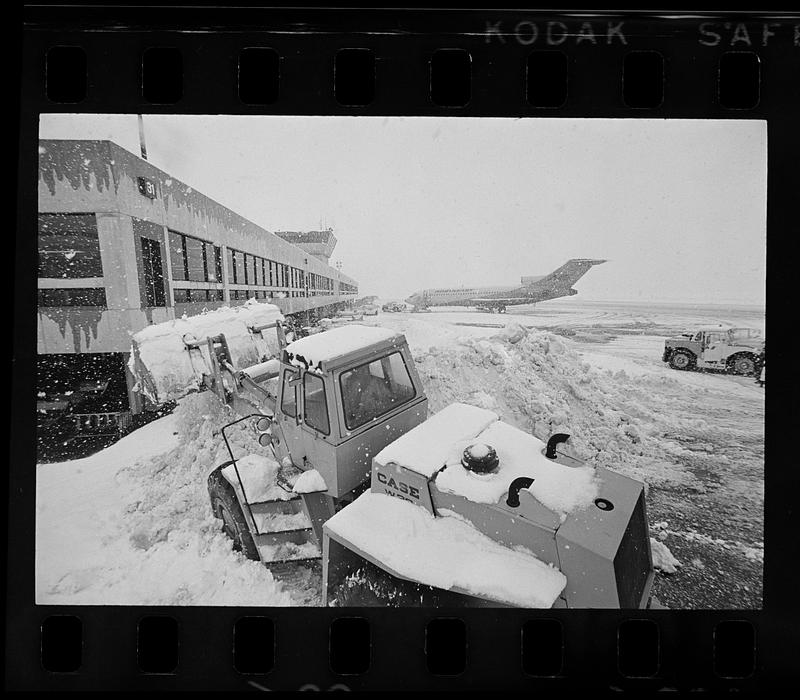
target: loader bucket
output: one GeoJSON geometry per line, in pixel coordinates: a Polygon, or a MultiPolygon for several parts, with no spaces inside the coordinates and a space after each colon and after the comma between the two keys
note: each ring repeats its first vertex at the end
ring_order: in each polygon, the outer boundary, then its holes
{"type": "Polygon", "coordinates": [[[323,606],[351,607],[511,607],[502,603],[470,595],[462,591],[446,590],[403,578],[384,569],[349,543],[326,530],[323,538],[322,567],[322,602],[323,606]]]}

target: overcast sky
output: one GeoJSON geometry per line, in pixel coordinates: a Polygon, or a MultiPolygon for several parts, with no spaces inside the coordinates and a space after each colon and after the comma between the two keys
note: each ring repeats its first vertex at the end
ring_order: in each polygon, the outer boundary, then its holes
{"type": "MultiPolygon", "coordinates": [[[[572,257],[607,258],[610,262],[589,271],[575,286],[585,300],[673,301],[764,304],[766,215],[766,121],[310,117],[144,116],[149,161],[268,230],[308,230],[331,225],[339,241],[331,260],[341,260],[343,271],[359,280],[361,293],[402,298],[423,287],[517,283],[522,275],[546,274],[572,257]]],[[[138,155],[139,151],[136,115],[42,115],[41,138],[109,139],[138,155]]]]}

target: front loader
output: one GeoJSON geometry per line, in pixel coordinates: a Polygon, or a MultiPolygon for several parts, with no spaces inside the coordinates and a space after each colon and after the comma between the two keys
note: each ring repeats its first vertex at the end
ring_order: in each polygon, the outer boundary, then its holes
{"type": "Polygon", "coordinates": [[[404,335],[383,328],[347,325],[286,343],[281,322],[248,331],[261,334],[273,326],[279,338],[278,355],[236,370],[224,335],[209,336],[203,342],[184,337],[185,351],[193,358],[198,384],[234,408],[241,416],[221,430],[231,458],[212,472],[207,481],[212,508],[236,547],[290,581],[301,567],[322,565],[322,602],[327,605],[472,605],[532,607],[648,607],[653,574],[643,484],[606,469],[588,467],[569,453],[568,435],[554,435],[547,444],[504,422],[491,411],[456,403],[428,418],[428,402],[404,335]],[[249,420],[259,433],[260,454],[237,455],[229,432],[249,420]]]}

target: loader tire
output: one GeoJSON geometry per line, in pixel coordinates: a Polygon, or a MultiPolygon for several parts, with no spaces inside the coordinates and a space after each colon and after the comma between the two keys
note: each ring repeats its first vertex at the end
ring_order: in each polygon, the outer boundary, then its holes
{"type": "Polygon", "coordinates": [[[747,376],[756,375],[756,364],[754,359],[752,356],[745,354],[741,354],[733,357],[729,360],[728,365],[729,371],[734,374],[747,376]]]}
{"type": "Polygon", "coordinates": [[[672,354],[669,360],[670,367],[677,370],[689,370],[695,368],[695,358],[690,352],[682,350],[675,350],[672,354]]]}
{"type": "Polygon", "coordinates": [[[233,488],[220,471],[230,463],[226,463],[217,468],[208,477],[208,488],[213,515],[222,522],[222,530],[233,542],[233,551],[241,551],[248,559],[259,561],[260,556],[233,488]]]}

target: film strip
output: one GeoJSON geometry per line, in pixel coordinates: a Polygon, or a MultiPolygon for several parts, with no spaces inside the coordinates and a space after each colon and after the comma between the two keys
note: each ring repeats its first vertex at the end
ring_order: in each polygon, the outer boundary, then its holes
{"type": "Polygon", "coordinates": [[[797,547],[791,506],[798,479],[791,467],[790,428],[798,423],[792,345],[792,288],[787,266],[798,252],[795,235],[800,103],[800,15],[792,13],[676,16],[641,13],[586,13],[193,9],[28,7],[23,31],[18,228],[16,249],[13,404],[10,474],[6,687],[11,690],[232,690],[487,689],[742,690],[781,689],[794,679],[798,624],[791,571],[797,547]],[[783,379],[767,393],[766,431],[763,607],[731,604],[729,609],[569,609],[425,607],[299,607],[36,604],[36,434],[33,384],[36,375],[35,276],[39,116],[49,113],[179,115],[315,115],[375,117],[462,117],[765,120],[767,124],[767,281],[774,366],[783,379]]]}

